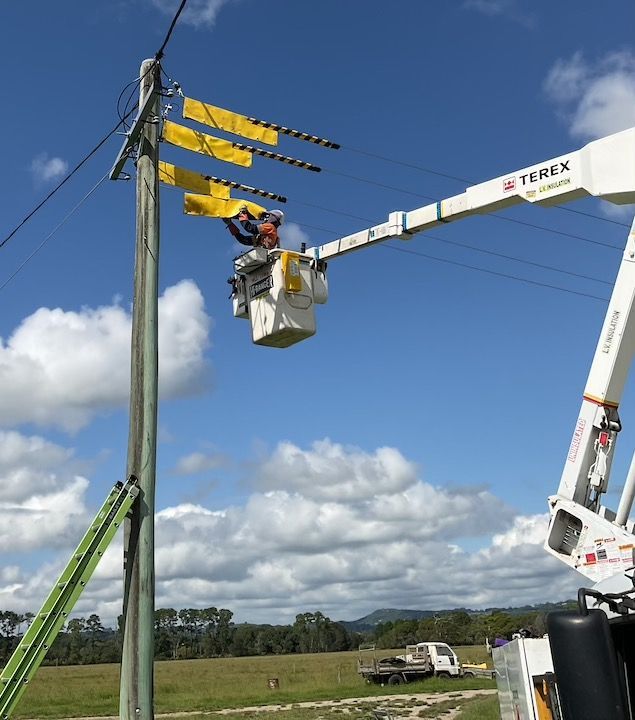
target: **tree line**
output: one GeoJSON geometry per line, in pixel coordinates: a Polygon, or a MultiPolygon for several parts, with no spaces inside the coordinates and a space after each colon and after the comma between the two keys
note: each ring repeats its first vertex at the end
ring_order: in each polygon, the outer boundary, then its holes
{"type": "Polygon", "coordinates": [[[519,614],[502,611],[496,611],[489,613],[470,613],[466,611],[455,611],[415,620],[399,620],[377,624],[375,631],[375,641],[378,648],[397,648],[427,640],[445,642],[451,645],[485,645],[487,639],[492,643],[498,637],[511,640],[513,634],[522,630],[529,637],[540,637],[546,633],[546,613],[534,611],[519,614]]]}
{"type": "MultiPolygon", "coordinates": [[[[378,624],[373,630],[364,633],[354,632],[317,611],[298,614],[293,625],[234,624],[232,610],[210,607],[202,609],[189,608],[178,610],[163,607],[154,611],[155,659],[187,659],[238,656],[328,652],[354,650],[363,642],[374,642],[378,648],[393,649],[423,641],[439,641],[454,645],[481,645],[498,637],[509,639],[522,628],[530,636],[539,637],[546,632],[546,615],[543,611],[520,614],[497,611],[488,613],[448,612],[417,620],[397,620],[378,624]]],[[[82,664],[119,662],[121,658],[122,638],[122,616],[116,629],[104,627],[98,614],[91,614],[88,618],[78,617],[69,620],[47,654],[46,664],[82,664]]],[[[21,614],[10,611],[0,611],[0,666],[5,664],[34,617],[32,613],[21,614]]]]}
{"type": "MultiPolygon", "coordinates": [[[[280,626],[232,623],[233,614],[229,609],[210,607],[202,609],[189,608],[178,610],[167,608],[156,609],[154,619],[155,659],[186,659],[237,656],[348,651],[358,647],[361,637],[358,633],[353,633],[319,612],[297,614],[294,625],[280,626]]],[[[118,629],[104,628],[99,615],[93,614],[86,618],[80,617],[69,620],[50,648],[44,664],[65,665],[120,662],[122,641],[122,616],[118,617],[118,629]]],[[[21,614],[10,611],[0,611],[0,666],[5,664],[33,619],[33,613],[21,614]]]]}

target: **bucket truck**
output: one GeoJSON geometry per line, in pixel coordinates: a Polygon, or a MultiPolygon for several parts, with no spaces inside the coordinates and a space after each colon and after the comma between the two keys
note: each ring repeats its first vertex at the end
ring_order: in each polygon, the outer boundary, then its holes
{"type": "MultiPolygon", "coordinates": [[[[586,577],[594,587],[579,591],[579,611],[552,613],[548,621],[550,640],[514,641],[496,658],[503,720],[555,718],[565,720],[635,720],[635,633],[634,526],[629,517],[635,494],[635,457],[632,463],[616,511],[603,505],[621,421],[618,408],[635,347],[635,222],[629,234],[579,410],[558,490],[548,499],[550,522],[544,545],[547,552],[586,577]],[[588,608],[589,597],[598,607],[588,608]]],[[[411,240],[416,234],[470,216],[489,213],[523,203],[550,206],[592,196],[617,204],[635,203],[635,127],[589,143],[577,150],[466,188],[464,192],[413,210],[391,212],[385,222],[300,253],[256,248],[235,260],[233,315],[250,320],[253,342],[283,348],[316,333],[314,306],[327,301],[326,262],[387,240],[411,240]]]]}

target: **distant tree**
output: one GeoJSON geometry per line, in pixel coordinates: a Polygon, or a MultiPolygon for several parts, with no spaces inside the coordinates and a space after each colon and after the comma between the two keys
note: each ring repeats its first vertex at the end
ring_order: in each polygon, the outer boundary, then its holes
{"type": "Polygon", "coordinates": [[[255,655],[256,635],[258,631],[256,626],[244,624],[236,627],[234,632],[230,648],[231,654],[235,656],[242,656],[255,655]]]}
{"type": "Polygon", "coordinates": [[[0,657],[3,664],[6,662],[17,646],[18,640],[18,634],[20,625],[23,621],[23,617],[12,611],[0,611],[0,657]]]}
{"type": "Polygon", "coordinates": [[[160,658],[167,659],[175,659],[180,642],[180,636],[177,628],[178,618],[177,611],[171,608],[160,608],[155,611],[155,655],[160,658]]]}

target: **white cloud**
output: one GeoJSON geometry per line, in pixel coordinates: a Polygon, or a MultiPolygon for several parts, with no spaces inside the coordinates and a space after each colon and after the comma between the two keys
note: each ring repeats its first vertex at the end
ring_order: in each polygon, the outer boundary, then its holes
{"type": "MultiPolygon", "coordinates": [[[[423,481],[415,465],[393,448],[380,448],[370,453],[323,440],[304,450],[289,443],[280,444],[263,462],[258,479],[263,488],[253,492],[244,505],[214,509],[191,503],[162,509],[156,516],[156,558],[157,606],[218,606],[230,608],[238,621],[292,622],[298,612],[319,609],[334,619],[353,619],[379,607],[435,609],[516,605],[571,597],[582,580],[541,549],[548,522],[545,516],[515,516],[511,509],[489,492],[472,488],[449,491],[423,481]],[[466,550],[467,537],[476,538],[484,549],[466,550]]],[[[119,536],[102,561],[76,609],[80,613],[96,612],[111,625],[121,611],[122,540],[119,536]]],[[[0,575],[0,607],[33,611],[34,598],[43,598],[61,568],[61,563],[40,568],[28,582],[15,566],[0,575]]]]}
{"type": "Polygon", "coordinates": [[[307,233],[303,231],[299,225],[290,221],[281,226],[279,232],[281,246],[286,249],[293,250],[300,250],[302,243],[306,243],[307,247],[309,246],[309,237],[307,233]]]}
{"type": "MultiPolygon", "coordinates": [[[[233,0],[190,0],[180,18],[182,22],[196,27],[203,26],[210,27],[214,25],[218,14],[224,5],[233,0]]],[[[152,0],[152,3],[161,11],[169,15],[174,15],[179,5],[178,0],[152,0]]]]}
{"type": "Polygon", "coordinates": [[[621,223],[632,222],[635,211],[635,205],[631,204],[625,205],[617,205],[609,202],[601,201],[601,207],[604,214],[609,218],[621,223]]]}
{"type": "MultiPolygon", "coordinates": [[[[5,342],[0,338],[0,395],[3,399],[0,409],[0,427],[30,422],[75,431],[87,424],[96,413],[127,405],[129,392],[131,316],[121,306],[115,304],[95,309],[85,308],[78,312],[41,308],[25,319],[5,342]]],[[[175,397],[196,392],[206,385],[208,367],[204,358],[211,320],[205,312],[202,294],[193,281],[184,281],[167,289],[159,301],[159,348],[160,390],[163,397],[175,397]]]]}
{"type": "Polygon", "coordinates": [[[465,0],[462,7],[475,10],[487,16],[492,17],[501,16],[512,20],[530,28],[535,25],[535,17],[523,10],[519,4],[518,0],[465,0]]]}
{"type": "Polygon", "coordinates": [[[58,157],[51,157],[45,152],[38,155],[32,160],[30,168],[34,177],[37,182],[47,182],[55,180],[62,177],[67,171],[68,167],[68,163],[64,160],[58,157]]]}
{"type": "MultiPolygon", "coordinates": [[[[415,466],[393,448],[380,448],[370,454],[323,440],[304,450],[287,442],[280,444],[256,471],[259,488],[244,505],[214,510],[193,503],[166,508],[157,514],[157,605],[181,607],[185,596],[191,606],[212,604],[230,608],[238,620],[269,622],[291,622],[297,612],[319,608],[335,619],[352,619],[380,606],[433,608],[506,606],[571,596],[580,580],[541,549],[547,521],[543,516],[519,517],[492,493],[472,488],[450,491],[423,482],[415,466]],[[461,549],[467,537],[479,538],[488,547],[472,551],[461,549]]],[[[120,589],[121,551],[98,569],[98,603],[114,603],[120,589]]]]}
{"type": "Polygon", "coordinates": [[[215,453],[209,453],[195,452],[179,459],[174,469],[174,473],[178,475],[193,475],[217,468],[226,462],[222,455],[215,453]]]}
{"type": "Polygon", "coordinates": [[[572,137],[588,140],[620,131],[635,125],[635,54],[628,49],[607,54],[594,63],[588,62],[580,51],[567,59],[559,59],[550,70],[544,84],[545,93],[553,101],[566,124],[572,137]]]}
{"type": "Polygon", "coordinates": [[[371,455],[355,448],[346,448],[327,439],[313,443],[311,449],[306,451],[289,442],[281,442],[270,457],[264,461],[258,472],[256,482],[263,489],[281,489],[299,492],[318,501],[339,500],[367,500],[379,494],[384,495],[405,490],[413,484],[417,476],[417,468],[393,448],[380,448],[371,455]]]}
{"type": "MultiPolygon", "coordinates": [[[[5,432],[0,431],[0,552],[17,552],[36,549],[65,547],[79,537],[87,521],[87,513],[83,498],[89,483],[85,478],[76,474],[77,464],[72,451],[35,436],[28,437],[13,431],[5,432]]],[[[3,575],[0,579],[0,583],[8,579],[3,575]]],[[[8,582],[16,581],[14,576],[8,582]]]]}

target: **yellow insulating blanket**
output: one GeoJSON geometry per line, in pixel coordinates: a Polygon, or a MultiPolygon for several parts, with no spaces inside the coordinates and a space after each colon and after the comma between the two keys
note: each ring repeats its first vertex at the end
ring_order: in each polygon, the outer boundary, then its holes
{"type": "Polygon", "coordinates": [[[159,160],[159,180],[165,184],[179,187],[186,190],[211,196],[222,199],[229,199],[230,195],[230,187],[216,183],[208,179],[204,176],[198,173],[184,169],[159,160]]]}
{"type": "Polygon", "coordinates": [[[232,143],[191,129],[166,120],[163,125],[163,139],[168,143],[212,157],[216,159],[250,168],[252,162],[252,153],[235,148],[232,143]]]}
{"type": "Polygon", "coordinates": [[[275,130],[252,123],[246,116],[189,98],[185,98],[183,106],[183,117],[234,134],[270,145],[278,145],[278,134],[275,130]]]}
{"type": "Polygon", "coordinates": [[[184,198],[184,213],[191,215],[212,217],[219,218],[228,218],[233,217],[238,214],[240,208],[246,206],[251,215],[258,218],[266,211],[266,209],[252,202],[239,199],[233,199],[225,200],[203,195],[185,193],[184,198]]]}

